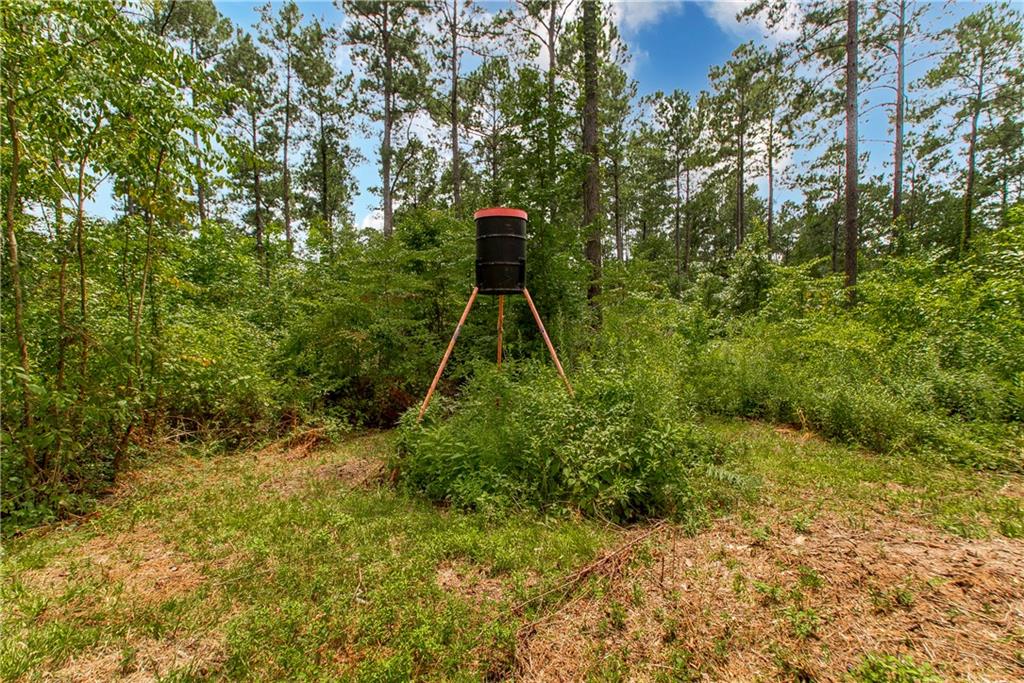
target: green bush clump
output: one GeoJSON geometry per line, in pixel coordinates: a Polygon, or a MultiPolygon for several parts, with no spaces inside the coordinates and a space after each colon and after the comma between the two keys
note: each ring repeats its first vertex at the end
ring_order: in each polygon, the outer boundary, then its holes
{"type": "Polygon", "coordinates": [[[481,365],[454,405],[433,407],[422,425],[416,423],[414,410],[403,418],[397,466],[405,483],[436,501],[469,508],[527,507],[537,509],[564,508],[622,521],[651,516],[675,515],[688,518],[701,513],[706,488],[696,482],[707,476],[725,477],[722,447],[679,412],[671,375],[644,368],[588,368],[574,375],[576,397],[571,399],[551,368],[531,361],[496,369],[481,365]]]}
{"type": "Polygon", "coordinates": [[[851,672],[852,679],[861,683],[939,683],[942,679],[928,663],[917,664],[912,657],[899,655],[875,654],[868,653],[864,658],[861,664],[851,672]]]}

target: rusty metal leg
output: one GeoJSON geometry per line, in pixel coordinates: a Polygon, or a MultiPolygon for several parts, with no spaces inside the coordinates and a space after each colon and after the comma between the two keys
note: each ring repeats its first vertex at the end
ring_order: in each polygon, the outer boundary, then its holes
{"type": "Polygon", "coordinates": [[[427,409],[440,378],[446,366],[462,328],[478,293],[478,287],[474,287],[468,302],[456,327],[448,346],[422,404],[417,418],[417,422],[421,421],[427,409]]]}
{"type": "Polygon", "coordinates": [[[566,376],[538,312],[530,295],[527,289],[524,287],[523,292],[527,302],[540,331],[559,374],[566,386],[570,395],[574,397],[574,391],[569,381],[566,376]]]}
{"type": "Polygon", "coordinates": [[[504,295],[498,295],[498,309],[497,332],[497,365],[500,370],[502,362],[503,321],[504,305],[504,295]]]}

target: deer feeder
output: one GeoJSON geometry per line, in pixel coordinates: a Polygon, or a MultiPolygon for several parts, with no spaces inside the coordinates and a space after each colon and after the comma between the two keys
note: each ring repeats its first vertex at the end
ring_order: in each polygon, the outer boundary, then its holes
{"type": "Polygon", "coordinates": [[[562,367],[531,296],[525,284],[526,274],[526,230],[528,215],[524,210],[502,207],[480,209],[474,215],[476,226],[476,283],[421,406],[417,420],[422,420],[441,376],[449,360],[459,335],[478,294],[498,296],[497,345],[497,365],[501,367],[504,309],[505,295],[522,293],[528,305],[556,368],[570,395],[574,393],[562,367]]]}

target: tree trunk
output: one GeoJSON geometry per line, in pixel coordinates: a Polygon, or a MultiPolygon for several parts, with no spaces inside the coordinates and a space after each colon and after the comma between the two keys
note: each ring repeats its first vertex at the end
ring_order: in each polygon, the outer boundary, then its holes
{"type": "Polygon", "coordinates": [[[256,253],[263,272],[264,285],[269,284],[269,269],[267,263],[267,256],[264,241],[264,234],[261,181],[258,156],[258,139],[257,118],[255,110],[250,111],[251,121],[251,159],[253,178],[254,210],[256,253]]]}
{"type": "Polygon", "coordinates": [[[841,161],[836,178],[836,194],[834,204],[834,210],[835,214],[832,219],[831,262],[831,273],[839,273],[839,267],[838,260],[842,202],[841,198],[843,185],[843,165],[841,161]]]}
{"type": "Polygon", "coordinates": [[[620,200],[620,176],[621,172],[619,158],[613,159],[613,181],[614,203],[614,222],[616,249],[617,258],[620,262],[624,262],[624,245],[621,221],[620,200]]]}
{"type": "MultiPolygon", "coordinates": [[[[194,129],[192,131],[193,143],[196,154],[196,166],[197,170],[196,179],[196,188],[197,208],[199,219],[201,224],[207,220],[206,197],[206,192],[204,172],[200,148],[200,144],[198,130],[194,129]]],[[[194,36],[190,38],[190,51],[194,60],[199,61],[198,49],[195,40],[194,36]]],[[[194,89],[190,89],[190,94],[191,106],[195,110],[196,102],[194,89]]]]}
{"type": "Polygon", "coordinates": [[[979,68],[977,87],[971,119],[971,124],[968,147],[967,172],[964,197],[964,218],[959,248],[959,252],[962,257],[968,250],[972,236],[973,195],[974,190],[976,167],[976,153],[978,122],[981,110],[985,73],[985,56],[983,52],[979,68]]]}
{"type": "Polygon", "coordinates": [[[595,299],[601,292],[602,251],[601,246],[599,178],[598,124],[598,23],[596,3],[592,0],[583,0],[584,83],[583,151],[588,160],[584,185],[583,218],[585,229],[589,229],[585,250],[587,259],[591,266],[591,280],[588,289],[588,300],[595,304],[595,299]]]}
{"type": "Polygon", "coordinates": [[[556,175],[556,78],[557,58],[556,33],[556,18],[557,0],[549,0],[548,46],[547,97],[547,147],[546,190],[549,194],[548,209],[548,221],[550,226],[554,225],[556,217],[555,193],[556,175]]]}
{"type": "Polygon", "coordinates": [[[847,0],[847,12],[845,98],[846,134],[845,157],[845,285],[848,290],[848,301],[853,302],[855,298],[855,289],[857,282],[857,261],[859,242],[858,215],[858,82],[858,0],[847,0]]]}
{"type": "MultiPolygon", "coordinates": [[[[24,306],[22,285],[20,275],[19,258],[15,227],[15,207],[18,197],[18,182],[20,173],[21,151],[21,141],[15,113],[15,102],[13,92],[13,85],[9,82],[5,106],[11,150],[11,156],[8,189],[5,206],[5,236],[7,244],[8,265],[14,297],[14,312],[15,332],[22,372],[21,382],[23,393],[22,403],[23,411],[23,426],[30,429],[33,425],[33,416],[32,395],[29,388],[29,378],[31,370],[24,320],[24,306]]],[[[37,466],[31,443],[25,442],[26,459],[29,470],[34,472],[37,466]]]]}
{"type": "Polygon", "coordinates": [[[383,233],[385,237],[390,237],[393,233],[392,162],[392,133],[394,112],[393,97],[393,58],[390,41],[390,28],[388,24],[390,5],[386,0],[383,4],[381,37],[384,56],[384,110],[383,133],[381,153],[382,181],[383,225],[383,233]]]}
{"type": "Polygon", "coordinates": [[[283,192],[283,217],[288,255],[293,254],[294,244],[291,222],[291,201],[292,197],[289,161],[289,154],[292,104],[291,103],[292,59],[292,36],[293,28],[289,23],[285,65],[286,70],[285,91],[285,109],[283,139],[282,143],[283,149],[283,166],[282,170],[283,192]]]}
{"type": "MultiPolygon", "coordinates": [[[[58,327],[59,333],[58,346],[57,369],[55,387],[58,393],[63,391],[65,383],[67,348],[69,340],[67,325],[66,305],[67,297],[67,271],[69,255],[63,225],[63,199],[58,197],[54,207],[55,236],[60,255],[60,261],[58,275],[58,327]]],[[[55,171],[59,173],[59,163],[55,157],[55,171]]]]}
{"type": "Polygon", "coordinates": [[[739,107],[739,129],[737,141],[737,178],[736,225],[736,245],[737,251],[745,239],[745,114],[745,93],[741,92],[739,107]]]}
{"type": "Polygon", "coordinates": [[[774,226],[774,117],[773,113],[769,120],[769,124],[767,140],[767,166],[768,198],[767,237],[770,250],[773,242],[774,226]]]}
{"type": "Polygon", "coordinates": [[[491,201],[492,205],[496,206],[500,204],[500,190],[498,182],[499,172],[499,154],[497,136],[495,136],[493,144],[489,151],[490,157],[491,195],[491,201]]]}
{"type": "Polygon", "coordinates": [[[681,261],[681,240],[680,225],[681,203],[681,186],[680,181],[681,165],[678,159],[679,154],[677,151],[677,157],[674,170],[675,184],[674,236],[674,244],[675,272],[677,279],[681,277],[682,270],[681,261]]]}
{"type": "Polygon", "coordinates": [[[685,214],[686,212],[684,243],[683,272],[688,278],[691,258],[692,226],[692,217],[690,209],[691,186],[690,183],[690,170],[688,166],[685,170],[685,214]]]}
{"type": "Polygon", "coordinates": [[[458,41],[459,0],[452,0],[451,43],[450,66],[451,75],[450,110],[452,161],[453,204],[457,208],[461,206],[461,157],[459,143],[458,90],[459,73],[458,41]]]}
{"type": "Polygon", "coordinates": [[[907,0],[899,0],[899,7],[896,61],[897,78],[895,106],[894,137],[894,160],[893,203],[892,207],[895,234],[894,240],[898,250],[900,238],[898,221],[902,212],[904,137],[905,93],[905,48],[906,34],[905,17],[907,0]]]}
{"type": "Polygon", "coordinates": [[[333,259],[335,246],[334,239],[333,227],[328,206],[328,196],[329,188],[328,184],[327,153],[327,142],[325,136],[325,130],[323,113],[321,110],[318,114],[319,140],[320,182],[321,217],[324,224],[325,235],[328,241],[328,256],[333,259]]]}
{"type": "Polygon", "coordinates": [[[75,236],[79,275],[79,328],[80,349],[78,389],[78,397],[79,403],[83,402],[86,394],[89,342],[88,336],[87,275],[84,252],[85,178],[87,160],[84,156],[79,162],[77,186],[76,225],[75,236]]]}

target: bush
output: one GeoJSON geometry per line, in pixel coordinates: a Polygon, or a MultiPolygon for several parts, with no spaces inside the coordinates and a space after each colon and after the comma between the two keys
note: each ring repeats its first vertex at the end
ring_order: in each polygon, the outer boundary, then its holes
{"type": "Polygon", "coordinates": [[[672,391],[672,378],[636,365],[614,368],[588,368],[575,375],[576,397],[571,399],[549,366],[527,362],[498,369],[481,364],[455,405],[432,407],[423,425],[416,424],[413,410],[403,420],[397,466],[405,483],[436,501],[471,508],[531,507],[536,509],[567,508],[622,521],[657,515],[699,516],[706,491],[698,482],[708,472],[721,475],[722,448],[681,414],[672,391]]]}

